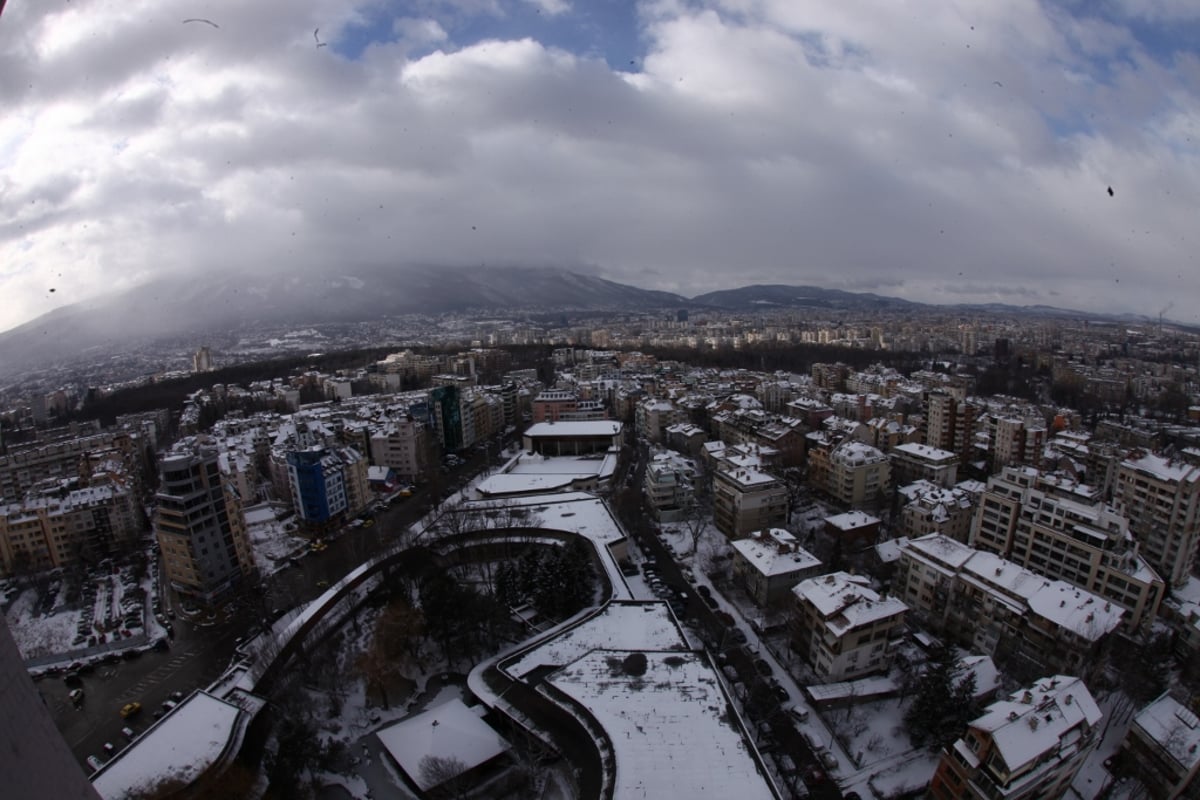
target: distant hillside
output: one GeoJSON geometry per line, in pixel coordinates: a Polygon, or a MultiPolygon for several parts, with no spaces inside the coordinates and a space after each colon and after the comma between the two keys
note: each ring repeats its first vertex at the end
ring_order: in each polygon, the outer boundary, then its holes
{"type": "Polygon", "coordinates": [[[857,293],[810,286],[777,285],[755,285],[734,289],[711,292],[693,298],[692,304],[732,310],[768,310],[774,308],[849,310],[856,311],[913,310],[931,307],[926,305],[905,300],[868,293],[857,293]]]}
{"type": "Polygon", "coordinates": [[[342,275],[318,276],[260,272],[160,278],[126,292],[56,310],[0,335],[0,372],[58,360],[91,346],[118,354],[128,342],[219,329],[234,331],[254,324],[287,325],[364,321],[399,315],[499,310],[635,310],[686,305],[687,300],[675,294],[646,290],[560,269],[511,267],[466,268],[409,266],[351,270],[342,275]]]}

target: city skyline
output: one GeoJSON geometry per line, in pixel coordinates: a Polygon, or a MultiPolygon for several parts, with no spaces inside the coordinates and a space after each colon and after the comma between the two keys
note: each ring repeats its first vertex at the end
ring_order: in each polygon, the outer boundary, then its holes
{"type": "Polygon", "coordinates": [[[1006,302],[1197,320],[1181,299],[1198,290],[1189,211],[1200,204],[1199,59],[1200,10],[1183,4],[1107,3],[926,4],[853,13],[818,2],[664,2],[588,4],[563,0],[432,0],[417,5],[324,0],[297,9],[284,4],[62,2],[8,5],[0,18],[0,81],[11,111],[0,124],[0,289],[6,296],[0,329],[9,329],[55,308],[167,274],[276,268],[338,276],[383,263],[552,265],[687,296],[757,283],[810,284],[936,303],[1006,302]]]}

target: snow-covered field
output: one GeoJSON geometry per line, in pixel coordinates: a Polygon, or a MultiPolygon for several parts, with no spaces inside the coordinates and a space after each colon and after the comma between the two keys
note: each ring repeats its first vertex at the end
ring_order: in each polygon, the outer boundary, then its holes
{"type": "Polygon", "coordinates": [[[77,634],[77,626],[83,618],[83,609],[67,610],[60,607],[45,616],[35,609],[38,593],[31,588],[22,591],[6,612],[6,620],[23,658],[33,658],[71,650],[77,634]]]}

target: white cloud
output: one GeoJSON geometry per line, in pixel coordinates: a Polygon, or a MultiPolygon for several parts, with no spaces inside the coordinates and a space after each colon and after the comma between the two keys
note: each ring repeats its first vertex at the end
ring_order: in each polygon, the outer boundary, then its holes
{"type": "MultiPolygon", "coordinates": [[[[9,6],[0,29],[0,94],[11,99],[0,122],[0,328],[159,271],[278,265],[343,274],[355,264],[393,260],[594,265],[608,277],[689,294],[756,281],[888,286],[912,299],[994,299],[999,281],[1058,295],[1055,304],[1156,313],[1169,299],[1198,290],[1192,210],[1200,205],[1200,69],[1193,53],[1165,66],[1145,54],[1127,28],[1074,17],[1030,1],[1006,3],[881,4],[869,15],[820,0],[740,0],[693,6],[664,1],[641,9],[646,53],[638,73],[613,72],[605,63],[526,38],[454,41],[456,27],[423,12],[445,4],[413,4],[357,62],[340,57],[337,47],[380,8],[332,0],[297,9],[283,0],[194,4],[156,0],[74,0],[9,6]],[[181,19],[202,14],[221,26],[183,25],[181,19]],[[314,48],[313,28],[332,46],[314,48]]],[[[498,3],[463,0],[452,11],[486,21],[504,14],[498,3]]]]}

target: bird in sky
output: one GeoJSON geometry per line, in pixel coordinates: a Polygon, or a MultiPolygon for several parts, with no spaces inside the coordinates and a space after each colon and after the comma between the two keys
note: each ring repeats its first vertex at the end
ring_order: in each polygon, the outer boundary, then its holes
{"type": "Polygon", "coordinates": [[[313,35],[316,43],[316,47],[318,48],[326,46],[327,43],[321,42],[318,35],[319,31],[319,27],[314,30],[313,35]]]}
{"type": "Polygon", "coordinates": [[[1107,194],[1111,197],[1115,195],[1113,188],[1110,185],[1107,189],[1107,194]]]}
{"type": "Polygon", "coordinates": [[[215,28],[219,29],[219,25],[212,21],[207,19],[201,18],[191,18],[183,20],[184,24],[195,22],[205,23],[215,28]]]}

